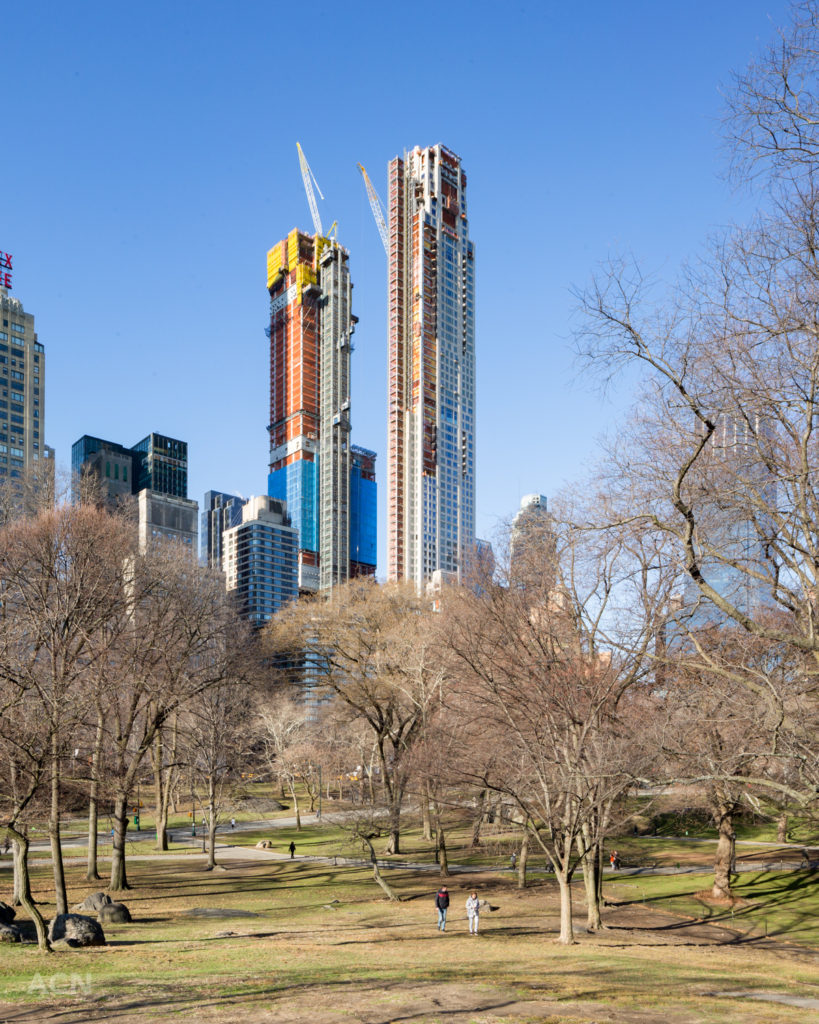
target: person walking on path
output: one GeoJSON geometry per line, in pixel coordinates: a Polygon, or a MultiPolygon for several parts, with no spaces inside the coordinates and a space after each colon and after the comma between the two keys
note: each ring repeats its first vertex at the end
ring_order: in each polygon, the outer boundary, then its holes
{"type": "Polygon", "coordinates": [[[450,902],[450,897],[446,886],[442,886],[436,895],[435,903],[438,913],[438,922],[437,926],[441,933],[445,931],[447,912],[450,902]]]}
{"type": "Polygon", "coordinates": [[[290,846],[289,844],[290,858],[293,860],[294,856],[296,848],[294,841],[291,841],[290,846]]]}
{"type": "Polygon", "coordinates": [[[235,829],[236,822],[235,817],[232,817],[231,819],[230,826],[231,824],[231,829],[235,829]]]}
{"type": "Polygon", "coordinates": [[[469,923],[469,933],[477,936],[479,928],[480,902],[476,891],[472,891],[466,901],[466,910],[469,923]]]}

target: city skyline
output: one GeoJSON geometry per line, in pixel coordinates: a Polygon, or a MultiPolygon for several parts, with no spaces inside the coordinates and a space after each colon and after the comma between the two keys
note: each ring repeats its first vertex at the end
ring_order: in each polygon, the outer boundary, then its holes
{"type": "MultiPolygon", "coordinates": [[[[294,145],[300,137],[326,197],[321,210],[354,262],[357,353],[353,361],[354,435],[386,461],[387,268],[356,163],[364,163],[383,200],[387,197],[387,163],[408,145],[443,143],[461,156],[469,172],[471,232],[477,248],[477,535],[491,538],[497,525],[514,514],[523,493],[554,494],[595,456],[597,436],[615,422],[629,398],[627,383],[604,402],[576,374],[570,345],[572,294],[607,256],[632,251],[647,268],[669,278],[719,225],[744,217],[754,202],[720,180],[719,91],[785,18],[786,3],[730,2],[716,10],[699,3],[658,13],[654,5],[636,4],[626,12],[593,2],[581,17],[564,9],[524,6],[501,25],[491,11],[458,4],[442,14],[432,49],[461,84],[457,102],[441,103],[409,87],[396,93],[383,87],[398,62],[412,60],[412,40],[377,47],[373,32],[359,36],[364,18],[326,11],[316,22],[316,44],[346,53],[345,103],[364,120],[354,133],[343,122],[285,131],[269,111],[270,40],[296,36],[296,19],[252,3],[225,20],[219,7],[205,2],[193,23],[180,11],[148,4],[141,21],[96,4],[81,12],[57,11],[46,24],[20,5],[3,19],[19,55],[8,103],[27,145],[8,163],[0,249],[14,255],[14,295],[37,316],[37,332],[49,355],[49,443],[55,447],[58,467],[68,467],[71,442],[81,434],[132,437],[144,421],[190,444],[190,495],[198,500],[211,488],[247,496],[264,493],[268,453],[260,423],[266,404],[267,305],[260,266],[271,240],[310,223],[294,145]]],[[[379,576],[386,576],[386,487],[381,486],[379,576]]],[[[379,23],[385,40],[398,15],[386,12],[379,23]]],[[[285,64],[294,71],[298,57],[282,48],[285,64]]]]}

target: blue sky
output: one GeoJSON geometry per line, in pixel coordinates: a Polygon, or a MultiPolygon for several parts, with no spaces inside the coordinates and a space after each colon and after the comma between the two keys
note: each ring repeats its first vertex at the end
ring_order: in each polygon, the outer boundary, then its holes
{"type": "Polygon", "coordinates": [[[470,229],[477,251],[478,534],[490,538],[527,492],[552,495],[585,472],[602,434],[615,428],[629,397],[623,388],[603,399],[589,381],[578,379],[571,348],[572,286],[583,286],[602,260],[625,251],[669,279],[715,229],[748,215],[754,197],[732,193],[724,179],[720,91],[787,17],[785,0],[687,0],[421,4],[341,3],[290,4],[169,0],[132,4],[5,1],[3,5],[3,158],[0,249],[14,254],[14,293],[32,314],[47,355],[46,438],[68,468],[71,443],[85,432],[132,444],[153,429],[189,441],[191,498],[211,488],[250,495],[266,491],[269,405],[265,251],[294,227],[311,227],[294,145],[300,140],[326,198],[320,209],[326,226],[337,219],[340,241],[350,250],[356,328],[352,407],[354,441],[379,451],[379,572],[385,571],[386,262],[356,163],[361,161],[384,199],[387,161],[407,148],[442,142],[461,155],[468,176],[470,229]]]}

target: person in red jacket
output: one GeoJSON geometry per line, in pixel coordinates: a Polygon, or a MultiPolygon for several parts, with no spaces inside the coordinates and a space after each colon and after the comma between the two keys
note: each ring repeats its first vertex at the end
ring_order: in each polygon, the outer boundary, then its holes
{"type": "Polygon", "coordinates": [[[450,897],[446,886],[442,886],[436,895],[435,903],[438,913],[438,930],[444,932],[445,930],[447,911],[450,903],[450,897]]]}

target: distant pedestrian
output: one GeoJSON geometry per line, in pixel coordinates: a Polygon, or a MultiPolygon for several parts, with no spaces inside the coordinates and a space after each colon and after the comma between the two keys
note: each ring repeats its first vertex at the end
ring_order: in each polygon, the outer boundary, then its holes
{"type": "Polygon", "coordinates": [[[111,834],[111,839],[113,845],[114,840],[115,830],[113,826],[112,826],[110,834],[111,834]]]}
{"type": "Polygon", "coordinates": [[[517,857],[515,852],[513,852],[510,857],[510,870],[514,871],[516,867],[517,857]]]}
{"type": "Polygon", "coordinates": [[[444,932],[446,924],[447,910],[450,904],[450,897],[446,886],[442,886],[436,895],[435,903],[438,913],[438,922],[437,926],[439,931],[444,932]]]}
{"type": "Polygon", "coordinates": [[[231,817],[230,825],[231,829],[235,829],[236,821],[235,822],[235,817],[231,817]]]}
{"type": "Polygon", "coordinates": [[[290,858],[293,859],[296,850],[296,846],[294,842],[295,841],[291,841],[289,848],[290,854],[290,858]]]}
{"type": "Polygon", "coordinates": [[[466,910],[469,923],[469,933],[477,936],[479,927],[480,902],[476,891],[472,891],[466,901],[466,910]]]}
{"type": "Polygon", "coordinates": [[[620,859],[618,851],[614,850],[610,856],[610,865],[613,870],[618,870],[620,866],[620,859]]]}

